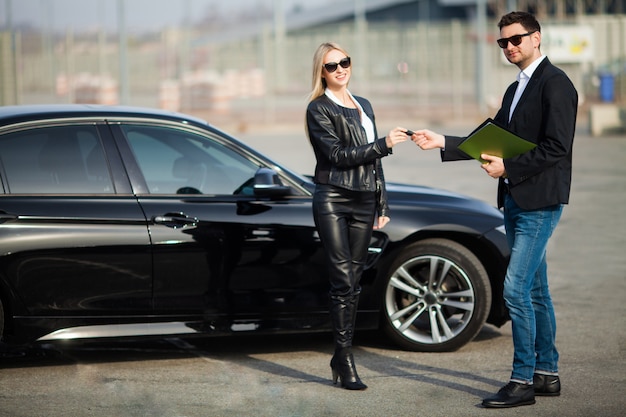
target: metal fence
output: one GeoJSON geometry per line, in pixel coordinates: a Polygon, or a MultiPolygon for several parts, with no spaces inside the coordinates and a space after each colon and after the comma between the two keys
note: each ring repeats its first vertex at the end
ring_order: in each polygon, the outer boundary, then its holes
{"type": "MultiPolygon", "coordinates": [[[[494,42],[497,33],[496,22],[488,22],[490,36],[482,40],[477,39],[475,27],[471,23],[450,21],[441,23],[428,22],[372,24],[357,28],[353,22],[338,24],[276,36],[269,28],[257,37],[227,42],[212,42],[209,35],[188,30],[171,30],[148,37],[129,39],[125,48],[119,48],[119,38],[100,33],[84,34],[67,33],[64,37],[51,38],[37,33],[2,33],[0,39],[0,104],[59,103],[82,102],[113,104],[126,100],[125,104],[168,108],[224,120],[245,119],[275,123],[295,117],[301,118],[311,84],[312,53],[321,42],[336,41],[348,50],[353,59],[353,77],[350,88],[356,94],[367,96],[376,104],[377,113],[384,110],[412,117],[423,115],[430,118],[447,117],[459,118],[490,113],[499,106],[501,95],[518,70],[503,60],[501,51],[494,42]],[[477,44],[485,41],[483,61],[477,62],[477,44]],[[128,91],[121,95],[121,79],[126,79],[128,91]],[[477,100],[484,96],[484,108],[477,100]]],[[[591,27],[593,34],[593,58],[585,62],[557,64],[569,74],[579,91],[583,104],[602,100],[599,73],[612,74],[613,101],[623,103],[626,99],[626,15],[610,16],[581,16],[575,21],[541,22],[544,28],[572,25],[591,27]]]]}

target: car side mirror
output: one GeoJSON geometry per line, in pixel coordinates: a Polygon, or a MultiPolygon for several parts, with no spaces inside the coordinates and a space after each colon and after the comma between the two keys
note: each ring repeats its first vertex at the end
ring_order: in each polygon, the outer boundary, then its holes
{"type": "Polygon", "coordinates": [[[273,169],[262,167],[256,171],[254,178],[254,183],[253,188],[255,196],[266,197],[280,197],[290,195],[291,191],[290,187],[283,185],[277,173],[273,169]]]}

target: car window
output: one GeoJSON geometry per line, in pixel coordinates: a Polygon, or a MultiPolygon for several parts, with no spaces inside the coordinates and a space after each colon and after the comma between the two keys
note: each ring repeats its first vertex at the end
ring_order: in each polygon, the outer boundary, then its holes
{"type": "Polygon", "coordinates": [[[146,181],[150,194],[209,194],[213,195],[228,194],[252,194],[251,184],[259,165],[215,140],[189,131],[159,126],[123,125],[122,127],[146,181]]]}
{"type": "Polygon", "coordinates": [[[113,185],[100,139],[94,126],[58,126],[38,128],[9,133],[0,136],[0,160],[9,193],[41,194],[46,193],[75,194],[114,193],[113,185]]]}

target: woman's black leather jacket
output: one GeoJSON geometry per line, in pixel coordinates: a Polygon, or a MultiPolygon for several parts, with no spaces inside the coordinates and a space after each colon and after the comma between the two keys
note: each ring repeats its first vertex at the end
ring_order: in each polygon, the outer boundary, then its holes
{"type": "MultiPolygon", "coordinates": [[[[328,184],[354,191],[377,191],[377,210],[379,216],[388,216],[389,209],[387,201],[381,158],[391,154],[391,149],[387,147],[385,138],[380,138],[371,143],[367,141],[366,133],[360,122],[359,110],[339,106],[326,96],[322,95],[308,104],[306,118],[308,133],[317,161],[314,177],[314,183],[328,184]]],[[[374,122],[374,116],[371,105],[367,99],[355,97],[369,118],[374,122]]],[[[377,137],[376,127],[374,123],[374,132],[377,137]]]]}

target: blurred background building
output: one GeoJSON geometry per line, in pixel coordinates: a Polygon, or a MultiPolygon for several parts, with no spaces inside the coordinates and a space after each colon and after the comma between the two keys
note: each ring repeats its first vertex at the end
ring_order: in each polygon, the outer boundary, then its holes
{"type": "Polygon", "coordinates": [[[0,0],[0,105],[44,103],[85,103],[138,105],[182,111],[205,118],[217,125],[231,124],[245,130],[254,124],[302,123],[311,83],[312,54],[320,42],[336,41],[348,50],[354,62],[350,90],[373,101],[378,118],[412,119],[438,124],[458,120],[476,121],[495,113],[507,85],[513,81],[518,69],[506,61],[495,41],[499,33],[497,25],[500,16],[515,9],[535,13],[542,25],[542,51],[569,74],[579,91],[583,117],[594,104],[623,106],[626,101],[626,0],[342,0],[309,2],[302,0],[239,0],[229,5],[219,0],[142,1],[137,0],[0,0]],[[75,3],[74,24],[63,27],[54,26],[68,10],[75,3]],[[151,7],[172,18],[152,27],[138,23],[153,23],[151,7]],[[83,26],[80,19],[94,23],[83,26]]]}

